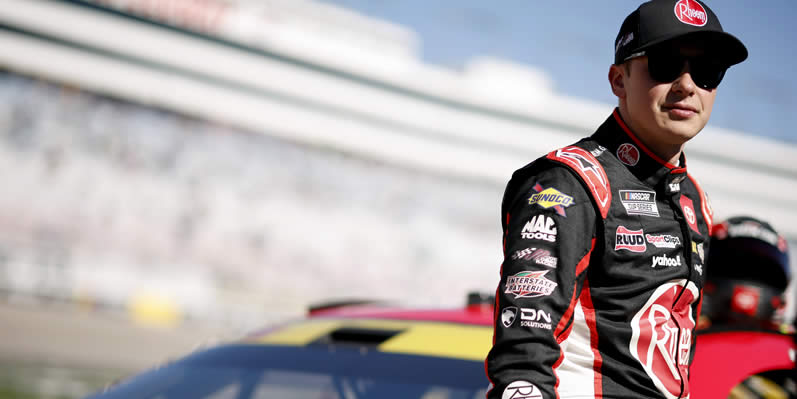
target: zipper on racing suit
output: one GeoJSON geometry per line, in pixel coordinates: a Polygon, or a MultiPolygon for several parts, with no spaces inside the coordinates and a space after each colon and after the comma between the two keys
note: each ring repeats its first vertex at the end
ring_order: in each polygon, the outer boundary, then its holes
{"type": "MultiPolygon", "coordinates": [[[[681,289],[673,302],[672,309],[674,311],[681,298],[683,293],[687,290],[687,285],[691,282],[693,277],[692,264],[692,253],[691,249],[692,241],[690,230],[682,209],[675,197],[681,197],[680,183],[686,179],[686,173],[676,175],[667,175],[665,190],[670,205],[673,211],[681,232],[683,245],[683,253],[687,270],[686,284],[681,289]]],[[[681,375],[681,370],[678,366],[681,362],[681,350],[676,351],[675,365],[681,378],[681,393],[679,399],[684,393],[685,383],[687,376],[681,375]]],[[[678,328],[677,338],[676,342],[680,343],[682,338],[681,333],[682,329],[680,324],[678,318],[672,317],[673,321],[678,328]]]]}

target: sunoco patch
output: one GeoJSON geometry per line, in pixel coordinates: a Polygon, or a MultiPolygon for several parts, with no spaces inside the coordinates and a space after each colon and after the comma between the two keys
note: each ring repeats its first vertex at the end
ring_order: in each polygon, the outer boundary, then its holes
{"type": "Polygon", "coordinates": [[[548,209],[553,208],[560,216],[566,216],[565,208],[571,206],[574,202],[573,197],[565,194],[553,187],[544,188],[537,182],[533,188],[536,192],[529,197],[528,201],[529,205],[535,204],[543,208],[548,209]]]}
{"type": "Polygon", "coordinates": [[[625,208],[628,215],[642,215],[660,217],[656,203],[656,193],[652,191],[632,190],[619,190],[620,198],[622,203],[625,208]]]}

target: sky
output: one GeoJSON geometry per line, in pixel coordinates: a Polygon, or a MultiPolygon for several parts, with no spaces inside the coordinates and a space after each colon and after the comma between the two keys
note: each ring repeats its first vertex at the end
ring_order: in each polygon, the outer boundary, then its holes
{"type": "MultiPolygon", "coordinates": [[[[613,43],[623,19],[640,4],[640,0],[577,0],[565,2],[534,0],[505,0],[490,2],[482,0],[323,0],[323,2],[344,7],[372,17],[393,22],[415,31],[420,39],[421,57],[426,62],[460,69],[471,57],[483,55],[506,59],[540,68],[553,79],[555,89],[561,94],[612,104],[617,102],[610,90],[607,77],[609,66],[613,59],[613,43]]],[[[797,145],[797,133],[793,131],[797,121],[797,0],[714,0],[708,4],[719,18],[725,30],[740,39],[747,47],[750,55],[747,61],[730,68],[720,86],[709,124],[797,145]]]]}

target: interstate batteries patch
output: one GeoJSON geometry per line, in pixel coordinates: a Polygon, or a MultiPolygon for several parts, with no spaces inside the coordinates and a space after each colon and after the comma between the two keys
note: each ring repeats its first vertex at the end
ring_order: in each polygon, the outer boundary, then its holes
{"type": "Polygon", "coordinates": [[[529,197],[528,201],[529,205],[535,204],[545,209],[553,208],[559,216],[566,216],[564,208],[568,207],[574,203],[573,197],[565,194],[553,187],[544,188],[537,182],[533,188],[536,192],[529,197]]]}
{"type": "Polygon", "coordinates": [[[542,271],[523,271],[508,277],[505,289],[505,293],[515,295],[515,299],[523,297],[530,298],[550,295],[555,289],[558,284],[551,280],[545,278],[545,274],[550,270],[542,271]]]}
{"type": "Polygon", "coordinates": [[[660,217],[656,202],[656,193],[652,191],[632,190],[619,190],[620,198],[622,203],[625,208],[628,215],[642,215],[660,217]]]}

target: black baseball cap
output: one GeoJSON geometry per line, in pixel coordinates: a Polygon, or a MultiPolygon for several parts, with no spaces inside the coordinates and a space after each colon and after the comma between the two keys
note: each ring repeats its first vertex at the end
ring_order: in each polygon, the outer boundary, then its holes
{"type": "Polygon", "coordinates": [[[697,44],[705,47],[709,54],[729,66],[742,62],[747,58],[748,52],[743,43],[734,36],[724,31],[716,14],[703,2],[696,0],[652,0],[642,4],[625,19],[615,40],[615,64],[620,64],[633,55],[660,44],[664,44],[677,39],[688,43],[693,40],[697,44]]]}

